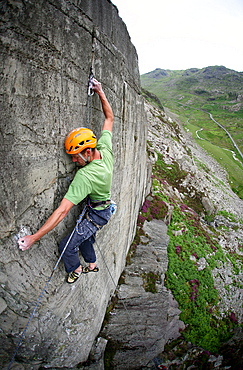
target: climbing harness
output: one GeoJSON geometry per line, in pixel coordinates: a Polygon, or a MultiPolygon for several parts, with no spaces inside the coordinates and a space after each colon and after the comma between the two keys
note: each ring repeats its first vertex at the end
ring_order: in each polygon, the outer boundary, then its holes
{"type": "MultiPolygon", "coordinates": [[[[87,205],[89,207],[94,209],[99,206],[104,205],[110,205],[111,203],[111,201],[113,205],[114,203],[110,200],[102,201],[95,201],[88,198],[87,205]]],[[[102,228],[103,226],[104,225],[99,225],[93,221],[90,217],[90,216],[87,211],[85,215],[85,216],[89,222],[91,222],[98,230],[102,228]]]]}
{"type": "Polygon", "coordinates": [[[102,201],[98,201],[90,200],[90,204],[89,205],[93,208],[95,208],[102,205],[109,205],[113,202],[110,200],[102,201]]]}
{"type": "MultiPolygon", "coordinates": [[[[116,209],[116,205],[113,201],[109,200],[103,201],[97,201],[91,200],[88,196],[87,201],[86,208],[87,210],[84,217],[91,223],[99,230],[105,225],[99,225],[95,222],[93,220],[90,216],[88,212],[88,208],[94,209],[99,206],[104,205],[110,205],[110,207],[112,215],[115,213],[116,209]]],[[[77,233],[79,234],[78,228],[78,224],[83,220],[79,218],[76,228],[77,233]]]]}

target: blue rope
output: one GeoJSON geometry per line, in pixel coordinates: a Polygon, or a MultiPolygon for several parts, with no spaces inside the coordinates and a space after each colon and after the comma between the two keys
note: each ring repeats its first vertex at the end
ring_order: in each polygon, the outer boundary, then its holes
{"type": "Polygon", "coordinates": [[[31,315],[30,316],[28,321],[20,337],[20,339],[16,347],[15,351],[13,355],[10,363],[8,367],[8,370],[12,368],[11,367],[14,361],[20,347],[22,343],[26,332],[33,318],[36,311],[40,304],[46,290],[51,280],[52,276],[52,273],[45,285],[39,297],[31,315]]]}

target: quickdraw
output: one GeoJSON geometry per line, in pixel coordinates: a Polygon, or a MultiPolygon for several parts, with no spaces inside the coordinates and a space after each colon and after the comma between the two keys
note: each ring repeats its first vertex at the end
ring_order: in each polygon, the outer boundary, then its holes
{"type": "Polygon", "coordinates": [[[92,66],[90,69],[90,73],[88,83],[88,96],[93,96],[94,92],[92,86],[93,88],[93,83],[94,75],[92,70],[92,66]]]}
{"type": "Polygon", "coordinates": [[[90,72],[88,82],[87,95],[87,99],[86,116],[86,127],[92,129],[92,96],[94,95],[93,84],[94,75],[92,69],[92,67],[90,67],[90,72]]]}

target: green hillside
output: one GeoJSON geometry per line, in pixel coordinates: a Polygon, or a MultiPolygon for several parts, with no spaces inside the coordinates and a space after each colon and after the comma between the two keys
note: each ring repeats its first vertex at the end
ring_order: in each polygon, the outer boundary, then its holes
{"type": "Polygon", "coordinates": [[[195,140],[226,169],[229,175],[229,180],[233,190],[243,199],[243,85],[243,72],[237,72],[226,68],[222,66],[212,66],[201,69],[192,68],[187,70],[169,70],[157,69],[141,76],[141,82],[146,98],[152,97],[151,93],[156,95],[160,100],[163,106],[169,108],[173,113],[177,113],[186,130],[190,131],[195,140]],[[209,118],[211,113],[213,119],[209,118]]]}

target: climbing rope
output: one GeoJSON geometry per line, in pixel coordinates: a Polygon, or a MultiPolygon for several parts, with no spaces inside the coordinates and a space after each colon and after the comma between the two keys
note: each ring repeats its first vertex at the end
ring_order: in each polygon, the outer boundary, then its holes
{"type": "MultiPolygon", "coordinates": [[[[49,278],[39,296],[33,310],[25,327],[21,335],[18,343],[15,350],[8,367],[8,370],[10,370],[13,363],[20,347],[22,343],[26,332],[38,308],[45,293],[54,273],[55,272],[70,241],[72,237],[75,230],[75,228],[74,228],[67,242],[66,242],[65,246],[56,263],[53,269],[49,278]]],[[[85,205],[83,210],[79,218],[80,220],[84,215],[86,211],[87,207],[86,205],[85,205]]]]}

